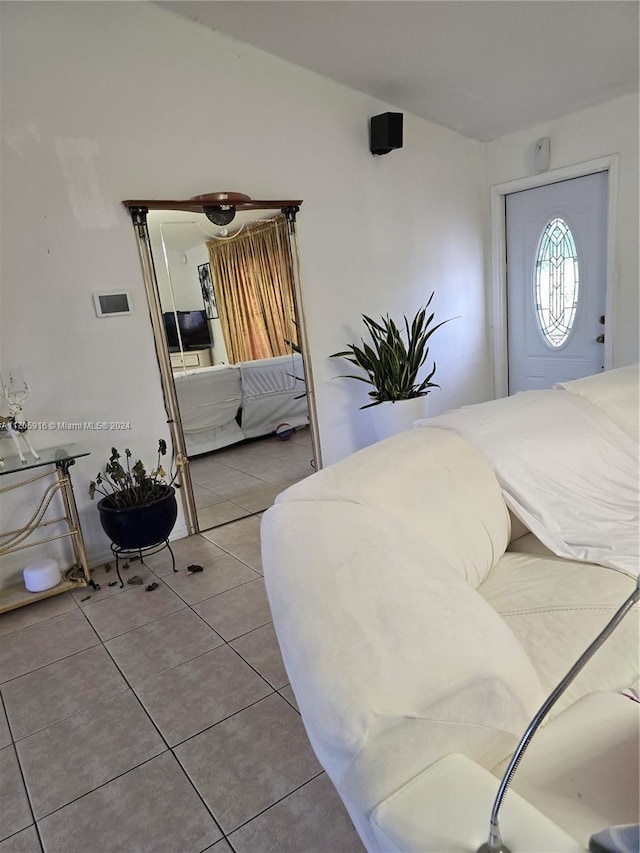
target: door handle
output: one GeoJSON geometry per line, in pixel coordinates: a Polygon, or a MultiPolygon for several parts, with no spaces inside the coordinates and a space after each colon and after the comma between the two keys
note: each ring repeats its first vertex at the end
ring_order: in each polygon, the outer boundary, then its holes
{"type": "Polygon", "coordinates": [[[605,341],[605,335],[603,334],[597,336],[596,341],[598,343],[604,343],[605,341]]]}

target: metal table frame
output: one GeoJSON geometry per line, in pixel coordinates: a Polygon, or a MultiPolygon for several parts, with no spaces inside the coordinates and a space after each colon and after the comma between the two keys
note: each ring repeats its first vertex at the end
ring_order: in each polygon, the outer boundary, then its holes
{"type": "MultiPolygon", "coordinates": [[[[42,473],[1,488],[0,493],[7,492],[50,477],[55,474],[55,480],[46,487],[39,503],[29,520],[20,528],[0,533],[0,557],[21,550],[64,538],[70,538],[75,563],[63,573],[63,580],[53,588],[36,593],[28,592],[22,584],[0,588],[0,613],[73,589],[90,586],[96,588],[90,574],[81,526],[69,469],[75,462],[75,457],[89,454],[78,447],[67,452],[64,448],[54,448],[46,452],[60,457],[24,465],[24,469],[54,465],[55,471],[48,470],[42,473]],[[25,542],[35,531],[58,523],[65,523],[67,528],[64,532],[44,537],[32,542],[25,542]],[[54,497],[59,493],[62,499],[64,515],[51,519],[43,519],[54,497]]],[[[15,473],[22,469],[0,469],[0,475],[15,473]]]]}

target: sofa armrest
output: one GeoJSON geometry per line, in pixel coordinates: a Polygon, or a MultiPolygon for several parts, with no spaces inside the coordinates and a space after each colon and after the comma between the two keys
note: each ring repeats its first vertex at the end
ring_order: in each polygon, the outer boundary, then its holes
{"type": "Polygon", "coordinates": [[[583,697],[542,728],[533,739],[520,768],[513,780],[513,788],[520,794],[586,845],[591,834],[608,826],[638,822],[640,809],[640,704],[623,695],[609,692],[595,692],[583,697]]]}
{"type": "MultiPolygon", "coordinates": [[[[488,836],[490,815],[499,782],[490,772],[462,754],[450,754],[429,767],[377,806],[372,815],[372,825],[380,840],[379,851],[401,851],[405,853],[475,853],[488,836]]],[[[584,853],[585,848],[519,795],[511,791],[506,797],[501,814],[501,829],[504,843],[515,853],[540,853],[547,850],[556,853],[584,853]]]]}

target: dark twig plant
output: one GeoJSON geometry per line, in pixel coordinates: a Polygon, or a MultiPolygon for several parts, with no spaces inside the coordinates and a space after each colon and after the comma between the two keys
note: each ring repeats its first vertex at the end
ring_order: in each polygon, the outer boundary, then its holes
{"type": "Polygon", "coordinates": [[[117,509],[145,506],[164,496],[168,487],[172,485],[177,475],[177,470],[167,482],[167,474],[161,464],[161,458],[167,454],[167,443],[160,438],[156,466],[151,472],[147,472],[141,460],[131,464],[132,452],[125,448],[125,466],[120,462],[121,456],[117,448],[112,448],[110,457],[103,471],[98,473],[95,480],[90,482],[89,495],[93,500],[97,492],[107,499],[106,506],[117,509]]]}
{"type": "Polygon", "coordinates": [[[349,344],[347,350],[333,354],[332,358],[342,358],[364,371],[365,375],[347,374],[341,377],[355,379],[369,384],[374,388],[368,393],[372,401],[360,408],[368,408],[388,401],[392,402],[426,396],[433,387],[441,387],[432,380],[436,372],[436,362],[424,380],[418,382],[418,373],[428,359],[429,352],[428,341],[434,332],[450,320],[445,320],[433,326],[434,312],[427,316],[427,310],[433,298],[433,292],[425,307],[419,310],[411,323],[404,315],[404,330],[400,328],[388,315],[377,322],[365,315],[361,315],[371,338],[370,344],[361,339],[361,345],[349,344]],[[402,334],[406,334],[406,345],[402,334]]]}

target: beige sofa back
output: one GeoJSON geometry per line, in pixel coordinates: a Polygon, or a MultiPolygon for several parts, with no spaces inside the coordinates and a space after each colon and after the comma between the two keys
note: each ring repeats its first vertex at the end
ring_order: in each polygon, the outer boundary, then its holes
{"type": "Polygon", "coordinates": [[[497,480],[479,452],[460,436],[448,430],[432,429],[428,430],[410,430],[368,447],[296,484],[278,497],[278,502],[341,500],[366,505],[383,513],[391,523],[424,541],[476,589],[505,551],[510,538],[510,520],[497,480]]]}
{"type": "Polygon", "coordinates": [[[537,675],[514,634],[475,588],[506,550],[510,523],[495,480],[482,458],[457,435],[441,430],[414,430],[375,445],[290,487],[262,519],[262,546],[265,582],[284,661],[312,744],[362,834],[372,809],[407,780],[450,752],[462,752],[489,769],[506,756],[543,698],[537,675]]]}

